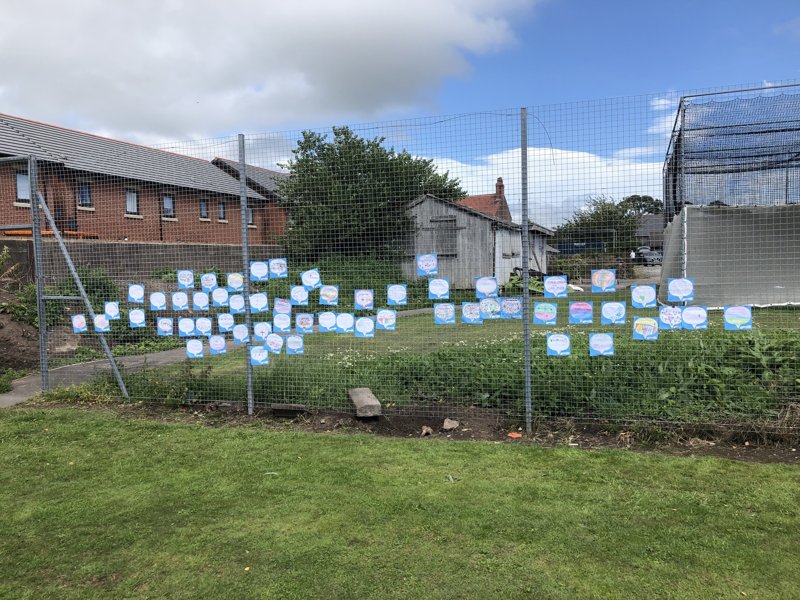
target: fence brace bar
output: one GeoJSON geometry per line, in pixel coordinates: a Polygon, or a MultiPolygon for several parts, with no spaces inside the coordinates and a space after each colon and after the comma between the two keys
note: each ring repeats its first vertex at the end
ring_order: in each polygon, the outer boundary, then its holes
{"type": "Polygon", "coordinates": [[[531,347],[530,328],[530,294],[529,290],[530,272],[530,255],[528,193],[528,141],[527,108],[522,106],[520,115],[521,121],[521,215],[522,229],[521,233],[522,245],[521,253],[522,267],[522,292],[523,302],[522,307],[524,358],[524,394],[526,434],[532,435],[531,347]]]}
{"type": "Polygon", "coordinates": [[[244,134],[238,134],[239,167],[241,228],[242,238],[242,253],[245,301],[245,322],[248,333],[248,340],[246,344],[246,353],[247,411],[249,416],[253,416],[254,408],[253,379],[253,367],[250,361],[251,337],[250,273],[250,265],[248,235],[248,206],[245,149],[245,138],[244,134]]]}

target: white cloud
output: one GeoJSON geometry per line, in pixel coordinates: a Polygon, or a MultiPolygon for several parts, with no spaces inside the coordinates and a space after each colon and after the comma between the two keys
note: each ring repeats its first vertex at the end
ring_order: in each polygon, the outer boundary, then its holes
{"type": "Polygon", "coordinates": [[[498,51],[515,42],[511,20],[541,0],[506,0],[488,3],[475,0],[405,0],[399,3],[368,0],[229,1],[193,0],[141,0],[136,2],[5,0],[0,25],[0,70],[3,74],[0,111],[140,142],[218,135],[231,131],[266,131],[292,124],[371,119],[424,107],[433,110],[437,90],[447,78],[466,76],[470,70],[469,57],[498,51]]]}

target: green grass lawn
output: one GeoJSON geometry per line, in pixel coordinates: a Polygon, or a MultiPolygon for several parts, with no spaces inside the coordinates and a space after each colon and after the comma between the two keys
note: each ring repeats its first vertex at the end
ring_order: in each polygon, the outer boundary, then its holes
{"type": "Polygon", "coordinates": [[[268,431],[260,427],[218,428],[130,419],[105,411],[18,409],[0,413],[0,597],[17,598],[565,598],[791,598],[800,590],[797,550],[800,544],[800,474],[796,466],[737,463],[716,458],[690,459],[620,451],[590,452],[519,445],[268,431]]]}

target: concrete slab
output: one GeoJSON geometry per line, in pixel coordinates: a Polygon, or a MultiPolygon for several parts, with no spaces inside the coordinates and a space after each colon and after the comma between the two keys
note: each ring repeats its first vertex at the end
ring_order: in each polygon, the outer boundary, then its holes
{"type": "Polygon", "coordinates": [[[382,410],[380,402],[374,395],[369,388],[356,388],[348,390],[348,395],[356,410],[356,417],[375,417],[382,415],[382,410]]]}

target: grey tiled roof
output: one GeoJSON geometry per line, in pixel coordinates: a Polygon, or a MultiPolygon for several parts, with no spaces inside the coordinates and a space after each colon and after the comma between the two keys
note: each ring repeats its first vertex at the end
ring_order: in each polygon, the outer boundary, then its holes
{"type": "MultiPolygon", "coordinates": [[[[61,164],[68,169],[172,186],[239,196],[239,182],[206,160],[187,156],[28,120],[0,113],[0,154],[19,155],[33,154],[42,160],[61,164]]],[[[259,199],[263,197],[251,190],[247,196],[259,199]]]]}
{"type": "MultiPolygon", "coordinates": [[[[278,187],[278,181],[290,177],[287,173],[280,172],[248,164],[246,166],[246,173],[248,181],[248,186],[252,183],[269,192],[277,193],[278,187]]],[[[216,158],[211,162],[217,165],[224,166],[239,174],[239,162],[221,158],[216,158]]]]}

